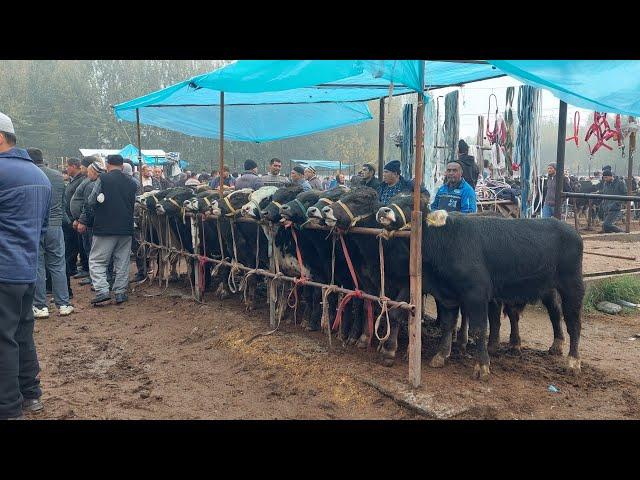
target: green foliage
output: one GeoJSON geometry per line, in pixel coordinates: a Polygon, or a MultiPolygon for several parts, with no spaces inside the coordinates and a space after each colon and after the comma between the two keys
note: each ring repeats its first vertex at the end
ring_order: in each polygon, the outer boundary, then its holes
{"type": "Polygon", "coordinates": [[[591,313],[595,311],[595,307],[599,302],[606,301],[612,302],[619,300],[623,300],[640,305],[640,279],[636,276],[631,276],[627,275],[602,281],[590,287],[587,292],[584,299],[584,312],[591,313]]]}

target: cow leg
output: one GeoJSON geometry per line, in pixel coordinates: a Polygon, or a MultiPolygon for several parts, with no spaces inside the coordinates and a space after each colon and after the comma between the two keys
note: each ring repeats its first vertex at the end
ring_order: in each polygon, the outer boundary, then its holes
{"type": "Polygon", "coordinates": [[[363,299],[352,298],[352,313],[353,311],[352,320],[348,333],[347,345],[357,345],[357,347],[363,349],[368,347],[369,343],[369,333],[366,327],[365,307],[363,299]]]}
{"type": "Polygon", "coordinates": [[[171,268],[169,278],[169,282],[176,282],[179,280],[179,276],[177,270],[177,266],[179,258],[176,256],[171,262],[171,268]]]}
{"type": "Polygon", "coordinates": [[[487,347],[488,351],[491,355],[496,355],[498,351],[500,342],[500,336],[501,316],[503,304],[495,300],[488,301],[489,338],[487,347]]]}
{"type": "Polygon", "coordinates": [[[490,361],[487,349],[487,330],[488,302],[485,300],[473,300],[465,303],[465,309],[469,315],[470,332],[476,340],[475,362],[473,376],[475,378],[484,381],[488,381],[490,370],[489,371],[490,361]]]}
{"type": "MultiPolygon", "coordinates": [[[[466,349],[468,344],[468,316],[461,307],[460,312],[461,322],[460,329],[458,329],[456,334],[456,330],[454,327],[452,334],[452,342],[455,341],[459,352],[462,356],[466,353],[466,349]]],[[[456,314],[456,324],[457,322],[457,312],[456,314]]]]}
{"type": "Polygon", "coordinates": [[[504,304],[504,312],[509,318],[511,327],[509,344],[510,348],[510,353],[513,355],[521,355],[521,341],[519,331],[519,321],[521,313],[524,310],[525,304],[504,304]]]}
{"type": "Polygon", "coordinates": [[[311,315],[309,323],[306,328],[307,331],[318,331],[320,328],[320,322],[322,314],[322,307],[321,303],[322,299],[322,290],[316,288],[312,288],[312,306],[311,315]]]}
{"type": "Polygon", "coordinates": [[[562,310],[570,339],[568,366],[569,371],[575,374],[579,373],[581,369],[581,363],[578,352],[581,329],[581,316],[582,304],[584,293],[584,286],[580,277],[576,277],[578,279],[567,282],[559,289],[562,305],[562,310]]]}
{"type": "Polygon", "coordinates": [[[456,325],[459,307],[447,307],[441,304],[439,310],[439,314],[442,330],[441,338],[437,354],[430,360],[430,366],[434,368],[440,368],[444,366],[445,360],[449,357],[451,353],[452,333],[456,325]]]}
{"type": "Polygon", "coordinates": [[[561,321],[561,311],[560,300],[555,290],[542,296],[542,302],[546,308],[552,325],[554,336],[553,343],[548,352],[551,355],[558,356],[562,356],[564,341],[564,336],[561,321]]]}

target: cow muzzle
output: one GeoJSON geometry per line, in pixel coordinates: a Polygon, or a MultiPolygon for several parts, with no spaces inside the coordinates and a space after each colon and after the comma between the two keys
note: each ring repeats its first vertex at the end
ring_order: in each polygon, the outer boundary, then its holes
{"type": "Polygon", "coordinates": [[[162,215],[166,214],[166,211],[163,205],[161,204],[156,204],[156,212],[158,215],[162,215]]]}
{"type": "Polygon", "coordinates": [[[333,227],[336,225],[337,221],[336,217],[334,215],[333,209],[329,206],[327,206],[322,209],[323,216],[325,220],[325,222],[329,227],[333,227]]]}
{"type": "Polygon", "coordinates": [[[376,214],[376,221],[384,226],[388,226],[392,224],[396,220],[395,216],[395,212],[391,208],[387,207],[381,207],[376,214]]]}

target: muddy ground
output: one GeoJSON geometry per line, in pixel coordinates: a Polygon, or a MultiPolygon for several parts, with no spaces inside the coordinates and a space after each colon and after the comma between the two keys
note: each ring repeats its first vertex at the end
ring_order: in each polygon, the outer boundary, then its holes
{"type": "MultiPolygon", "coordinates": [[[[88,306],[93,293],[73,280],[77,312],[69,317],[52,316],[37,322],[35,336],[41,367],[44,410],[29,418],[52,419],[422,419],[426,417],[470,419],[640,419],[640,339],[629,340],[640,333],[640,315],[620,317],[601,314],[584,317],[581,347],[583,373],[576,378],[564,372],[568,344],[563,358],[549,356],[546,352],[552,341],[552,330],[545,312],[536,307],[528,307],[521,322],[524,355],[516,357],[506,354],[509,331],[508,321],[503,323],[501,339],[505,343],[499,356],[492,358],[491,379],[485,384],[471,378],[473,359],[454,355],[443,369],[431,369],[427,362],[435,350],[437,337],[427,335],[423,347],[422,386],[414,392],[407,388],[408,366],[402,351],[394,367],[384,367],[377,359],[376,353],[343,346],[335,339],[329,352],[326,334],[305,332],[297,325],[283,323],[276,333],[247,342],[258,333],[269,331],[267,305],[247,314],[239,299],[217,300],[208,292],[203,306],[190,299],[190,289],[179,283],[161,294],[157,284],[138,287],[125,305],[88,306]],[[559,388],[558,394],[548,391],[549,384],[559,388]],[[404,406],[407,399],[418,408],[404,406]]],[[[434,303],[429,304],[430,313],[435,314],[434,303]]]]}

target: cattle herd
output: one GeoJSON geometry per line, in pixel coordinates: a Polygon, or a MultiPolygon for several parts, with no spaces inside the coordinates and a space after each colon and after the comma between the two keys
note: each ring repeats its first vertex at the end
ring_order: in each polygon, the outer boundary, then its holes
{"type": "MultiPolygon", "coordinates": [[[[298,186],[236,190],[221,198],[219,191],[181,187],[145,193],[138,198],[143,215],[142,229],[145,241],[154,244],[170,243],[182,251],[253,268],[270,270],[269,235],[273,240],[273,264],[284,275],[379,295],[383,280],[385,298],[399,302],[409,302],[409,239],[388,234],[382,240],[384,255],[379,257],[379,237],[360,233],[341,234],[337,242],[328,229],[306,228],[309,224],[326,225],[335,233],[358,227],[383,228],[386,232],[408,229],[413,201],[410,195],[400,194],[386,206],[381,204],[375,191],[367,187],[348,188],[340,186],[328,191],[304,191],[298,186]],[[194,253],[190,221],[186,213],[199,214],[200,251],[194,253]],[[256,221],[235,221],[240,217],[250,218],[256,221]],[[381,279],[381,257],[384,275],[381,279]]],[[[511,219],[431,211],[425,195],[421,209],[424,214],[422,246],[423,295],[432,295],[436,301],[441,337],[436,355],[430,361],[431,367],[442,367],[450,355],[454,336],[458,350],[465,351],[469,334],[476,340],[474,377],[486,381],[489,376],[490,355],[498,349],[501,314],[508,316],[511,324],[510,347],[517,354],[521,345],[518,322],[526,304],[541,301],[548,312],[554,335],[549,355],[562,355],[564,340],[562,321],[563,316],[569,336],[568,370],[574,374],[580,371],[579,343],[584,289],[582,274],[583,241],[571,227],[554,219],[511,219]],[[458,311],[462,320],[460,329],[456,332],[458,311]]],[[[403,308],[389,308],[386,335],[381,338],[368,320],[379,315],[384,303],[369,303],[356,295],[347,305],[336,291],[326,296],[331,325],[340,324],[339,335],[346,344],[365,348],[379,338],[378,349],[384,363],[391,366],[396,356],[399,330],[409,312],[403,308]]],[[[323,290],[303,283],[279,282],[297,289],[303,326],[308,330],[320,330],[323,313],[323,290]]],[[[208,264],[202,268],[205,288],[224,298],[238,292],[237,271],[233,266],[208,264]]],[[[248,308],[253,308],[263,277],[248,274],[240,283],[248,308]]],[[[281,315],[288,315],[287,302],[292,296],[283,291],[277,303],[281,315]]],[[[174,259],[171,276],[177,276],[174,259]]]]}

